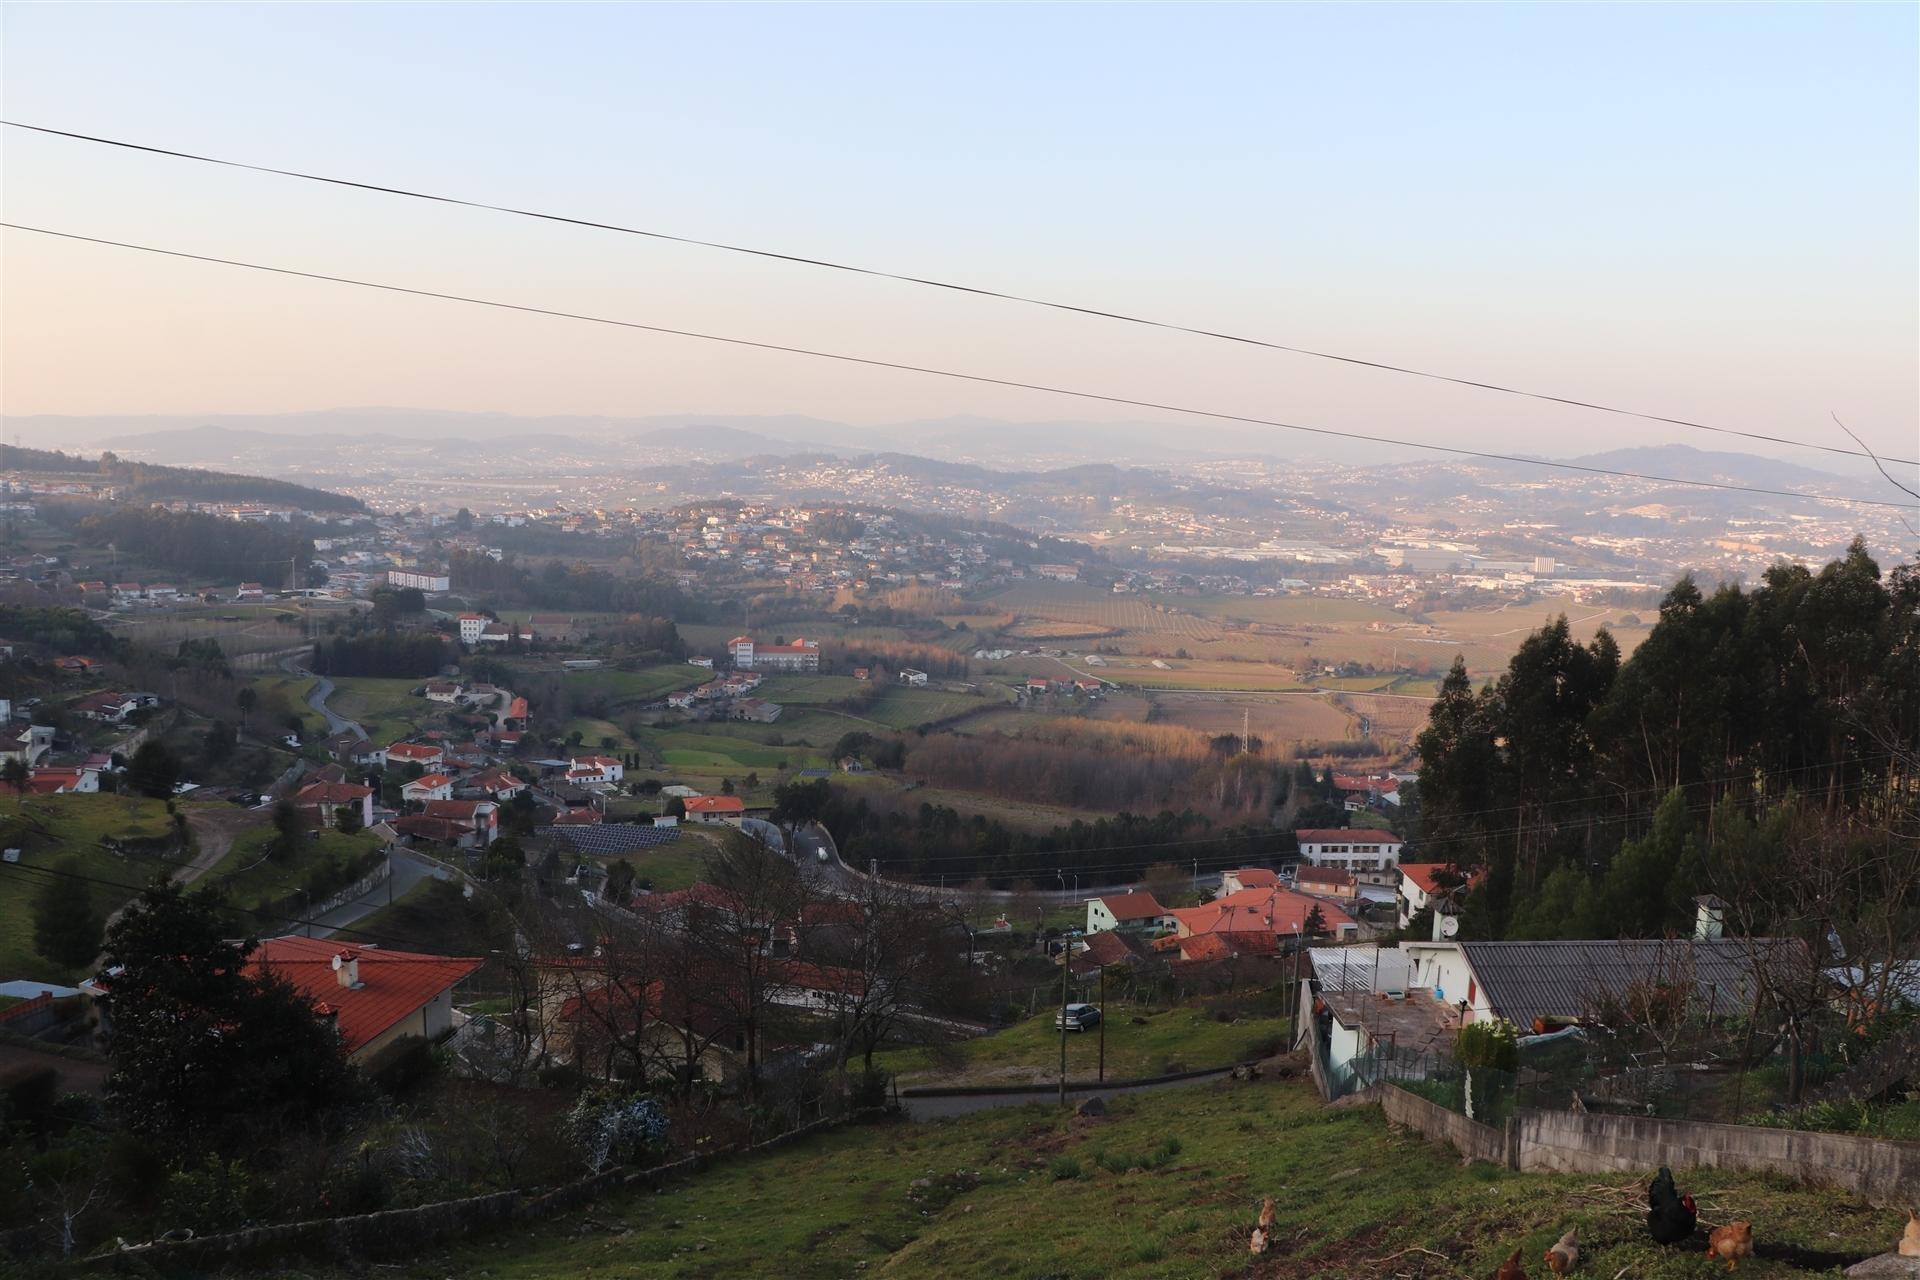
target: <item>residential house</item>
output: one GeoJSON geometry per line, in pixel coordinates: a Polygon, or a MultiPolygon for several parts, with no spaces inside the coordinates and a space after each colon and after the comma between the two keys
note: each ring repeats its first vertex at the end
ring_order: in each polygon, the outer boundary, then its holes
{"type": "Polygon", "coordinates": [[[233,600],[238,601],[258,601],[265,599],[265,590],[263,584],[256,582],[243,582],[238,585],[233,600]]]}
{"type": "Polygon", "coordinates": [[[293,802],[315,826],[330,827],[337,825],[340,809],[350,809],[356,813],[362,827],[371,826],[373,819],[372,807],[374,792],[369,787],[348,783],[321,781],[307,784],[294,794],[293,802]]]}
{"type": "Polygon", "coordinates": [[[1327,935],[1346,936],[1357,932],[1358,924],[1341,906],[1280,888],[1256,888],[1241,889],[1200,907],[1172,909],[1182,957],[1188,959],[1186,940],[1200,934],[1246,932],[1267,934],[1291,942],[1305,941],[1307,920],[1317,909],[1327,935]]]}
{"type": "Polygon", "coordinates": [[[565,774],[566,781],[577,786],[618,783],[625,774],[623,763],[617,758],[603,755],[591,755],[571,758],[565,774]]]}
{"type": "Polygon", "coordinates": [[[402,800],[412,803],[425,803],[452,799],[453,777],[445,773],[433,772],[404,783],[401,788],[402,800]]]}
{"type": "Polygon", "coordinates": [[[36,794],[86,794],[97,793],[99,789],[99,769],[85,767],[38,767],[30,771],[28,789],[36,794]]]}
{"type": "Polygon", "coordinates": [[[366,768],[384,767],[386,760],[385,750],[373,743],[362,734],[349,730],[329,736],[320,744],[331,759],[339,763],[366,768]]]}
{"type": "Polygon", "coordinates": [[[463,686],[456,682],[442,681],[428,681],[424,687],[423,694],[430,701],[449,704],[458,702],[463,692],[463,686]]]}
{"type": "Polygon", "coordinates": [[[0,760],[17,759],[31,768],[39,763],[51,750],[55,731],[51,726],[24,724],[15,728],[10,725],[0,729],[0,760]]]}
{"type": "Polygon", "coordinates": [[[1400,928],[1405,929],[1419,913],[1438,900],[1452,900],[1462,895],[1485,874],[1477,869],[1468,872],[1447,863],[1403,863],[1399,865],[1400,881],[1396,895],[1400,928]]]}
{"type": "Polygon", "coordinates": [[[497,802],[508,802],[527,791],[528,783],[503,770],[491,769],[467,780],[466,785],[478,789],[497,802]]]}
{"type": "Polygon", "coordinates": [[[470,646],[476,644],[491,619],[482,614],[470,612],[463,612],[456,617],[460,642],[470,646]]]}
{"type": "Polygon", "coordinates": [[[493,620],[485,624],[480,630],[476,638],[477,643],[483,645],[505,645],[513,639],[512,629],[506,625],[493,620]]]}
{"type": "Polygon", "coordinates": [[[569,615],[535,614],[529,618],[530,631],[533,639],[549,641],[567,641],[577,638],[579,631],[575,618],[569,615]]]}
{"type": "Polygon", "coordinates": [[[385,751],[388,764],[403,766],[417,764],[429,769],[439,766],[445,757],[442,748],[433,745],[407,742],[398,742],[388,746],[385,751]]]}
{"type": "Polygon", "coordinates": [[[903,668],[897,673],[899,682],[904,685],[912,687],[925,687],[929,681],[928,673],[917,669],[903,668]]]}
{"type": "Polygon", "coordinates": [[[1296,872],[1294,879],[1294,888],[1299,892],[1316,896],[1353,900],[1357,893],[1357,883],[1352,873],[1342,868],[1329,866],[1302,865],[1296,872]]]}
{"type": "Polygon", "coordinates": [[[778,719],[783,709],[780,704],[757,698],[745,698],[734,702],[729,710],[730,719],[762,723],[773,723],[778,719]]]}
{"type": "Polygon", "coordinates": [[[737,796],[720,795],[716,796],[695,796],[684,799],[686,821],[705,824],[725,824],[739,827],[744,817],[744,802],[737,796]]]}
{"type": "Polygon", "coordinates": [[[1090,936],[1105,931],[1115,931],[1156,933],[1174,929],[1174,916],[1150,892],[1139,890],[1123,894],[1096,897],[1088,900],[1086,931],[1090,936]]]}
{"type": "Polygon", "coordinates": [[[458,827],[465,834],[452,842],[462,847],[486,848],[498,837],[498,804],[489,800],[434,799],[426,802],[422,816],[428,819],[446,821],[458,827]]]}
{"type": "Polygon", "coordinates": [[[288,936],[260,941],[248,959],[248,973],[255,977],[271,974],[288,982],[308,999],[317,1013],[332,1025],[350,1063],[372,1064],[384,1049],[407,1036],[434,1041],[452,1029],[452,993],[455,986],[482,966],[483,959],[419,954],[381,948],[344,946],[336,941],[288,936]]]}
{"type": "Polygon", "coordinates": [[[1280,879],[1274,871],[1266,868],[1240,868],[1221,872],[1220,898],[1248,889],[1272,889],[1280,887],[1280,879]]]}

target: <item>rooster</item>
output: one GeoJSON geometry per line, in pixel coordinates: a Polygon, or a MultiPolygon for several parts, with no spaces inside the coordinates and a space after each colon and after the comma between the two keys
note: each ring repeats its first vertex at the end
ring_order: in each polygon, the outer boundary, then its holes
{"type": "Polygon", "coordinates": [[[1710,1232],[1707,1253],[1708,1258],[1726,1260],[1729,1273],[1735,1269],[1738,1259],[1753,1256],[1754,1249],[1752,1223],[1747,1221],[1733,1221],[1710,1232]]]}
{"type": "Polygon", "coordinates": [[[1692,1236],[1697,1224],[1697,1207],[1692,1195],[1678,1195],[1671,1169],[1662,1166],[1650,1187],[1649,1196],[1648,1230],[1656,1242],[1669,1245],[1681,1242],[1692,1236]]]}
{"type": "Polygon", "coordinates": [[[1494,1280],[1527,1280],[1527,1276],[1521,1264],[1522,1251],[1516,1248],[1511,1255],[1502,1263],[1495,1273],[1494,1280]]]}
{"type": "Polygon", "coordinates": [[[1576,1265],[1579,1254],[1577,1239],[1577,1228],[1567,1231],[1556,1244],[1546,1251],[1545,1259],[1550,1270],[1557,1278],[1563,1276],[1576,1265]]]}
{"type": "Polygon", "coordinates": [[[1250,1254],[1263,1254],[1270,1245],[1275,1217],[1275,1202],[1271,1196],[1264,1198],[1263,1205],[1249,1243],[1250,1254]]]}

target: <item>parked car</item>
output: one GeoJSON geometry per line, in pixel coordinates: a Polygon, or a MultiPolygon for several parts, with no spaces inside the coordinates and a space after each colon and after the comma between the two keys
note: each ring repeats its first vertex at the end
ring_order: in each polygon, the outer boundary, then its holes
{"type": "Polygon", "coordinates": [[[1082,1003],[1072,1003],[1056,1014],[1055,1023],[1056,1029],[1083,1031],[1100,1024],[1101,1010],[1092,1004],[1082,1003]]]}

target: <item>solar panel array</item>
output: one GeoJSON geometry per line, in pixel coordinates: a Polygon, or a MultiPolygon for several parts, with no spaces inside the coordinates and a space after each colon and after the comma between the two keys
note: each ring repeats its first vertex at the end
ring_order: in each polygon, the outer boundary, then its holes
{"type": "Polygon", "coordinates": [[[599,856],[616,855],[659,846],[674,841],[679,835],[678,828],[621,823],[608,824],[543,826],[535,829],[538,836],[558,836],[570,842],[578,853],[599,856]]]}

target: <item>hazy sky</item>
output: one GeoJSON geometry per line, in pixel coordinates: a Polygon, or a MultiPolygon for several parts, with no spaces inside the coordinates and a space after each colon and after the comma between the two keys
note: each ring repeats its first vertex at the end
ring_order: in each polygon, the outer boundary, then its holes
{"type": "MultiPolygon", "coordinates": [[[[58,5],[4,8],[4,113],[9,119],[979,283],[1837,444],[1829,410],[1890,451],[1917,445],[1917,10],[1913,4],[1311,7],[58,5]]],[[[1261,351],[843,275],[93,147],[3,129],[6,220],[262,262],[1339,427],[1561,453],[1668,438],[1720,448],[1714,437],[1548,408],[1261,351]]],[[[277,278],[4,232],[4,412],[258,412],[376,404],[549,413],[803,413],[863,423],[971,412],[1011,418],[1140,417],[1076,402],[277,278]]]]}

